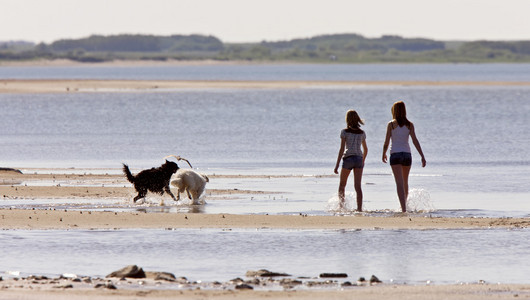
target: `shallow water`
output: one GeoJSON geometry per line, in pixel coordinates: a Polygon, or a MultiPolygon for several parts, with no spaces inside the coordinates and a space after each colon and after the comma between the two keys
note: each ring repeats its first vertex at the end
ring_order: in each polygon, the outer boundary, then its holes
{"type": "MultiPolygon", "coordinates": [[[[167,212],[172,213],[213,213],[250,214],[303,214],[316,215],[351,214],[356,205],[355,194],[348,190],[346,194],[346,205],[350,210],[339,210],[337,192],[338,178],[329,176],[298,175],[294,176],[248,178],[211,178],[206,187],[206,194],[201,198],[207,203],[203,205],[192,205],[185,195],[181,195],[181,201],[175,202],[167,195],[161,196],[149,193],[146,199],[133,204],[132,198],[136,195],[132,189],[128,198],[71,198],[59,199],[29,198],[20,199],[0,198],[0,208],[49,209],[125,211],[167,212]],[[219,189],[234,190],[234,194],[225,194],[214,197],[208,193],[208,189],[219,189]],[[256,193],[238,194],[236,190],[250,190],[256,193]]],[[[429,215],[441,217],[530,217],[530,208],[527,204],[526,193],[488,192],[438,191],[433,189],[412,187],[410,191],[408,208],[411,213],[417,215],[429,215]]],[[[364,197],[363,206],[365,215],[385,217],[400,211],[399,203],[394,188],[392,174],[365,174],[363,189],[364,197]]],[[[64,181],[43,182],[19,182],[20,185],[32,185],[36,184],[70,186],[80,185],[77,181],[64,181]]],[[[412,176],[411,181],[416,186],[431,186],[432,176],[412,176]]],[[[98,181],[94,186],[132,186],[129,184],[118,184],[111,181],[98,181]]],[[[101,170],[98,172],[113,174],[120,170],[101,170]]],[[[32,174],[34,169],[22,170],[32,174]]]]}
{"type": "Polygon", "coordinates": [[[23,276],[29,274],[56,275],[64,273],[92,276],[104,276],[129,264],[136,264],[149,271],[162,271],[171,272],[178,276],[186,276],[189,280],[224,281],[243,276],[249,270],[268,269],[272,271],[288,273],[293,276],[317,277],[322,272],[343,272],[350,276],[344,280],[355,281],[361,276],[369,278],[373,273],[385,282],[409,283],[414,284],[430,281],[435,284],[484,281],[492,283],[528,283],[528,271],[530,267],[530,233],[528,229],[508,230],[502,229],[480,230],[296,230],[269,230],[178,229],[174,230],[130,230],[108,231],[93,230],[55,231],[0,231],[0,272],[17,271],[23,276]]]}

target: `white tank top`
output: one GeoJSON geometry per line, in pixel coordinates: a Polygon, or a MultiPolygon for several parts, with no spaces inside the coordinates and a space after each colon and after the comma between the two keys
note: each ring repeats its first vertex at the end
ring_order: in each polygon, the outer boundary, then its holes
{"type": "Polygon", "coordinates": [[[395,153],[404,152],[411,153],[410,147],[409,144],[409,139],[410,131],[408,127],[404,125],[403,127],[397,126],[396,128],[392,129],[391,138],[392,141],[390,149],[390,154],[395,153]]]}

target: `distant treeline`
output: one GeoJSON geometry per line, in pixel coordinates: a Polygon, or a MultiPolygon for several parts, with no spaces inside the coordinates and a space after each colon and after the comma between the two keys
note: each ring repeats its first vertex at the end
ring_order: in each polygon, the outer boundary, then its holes
{"type": "Polygon", "coordinates": [[[530,41],[487,41],[453,42],[395,36],[383,36],[379,38],[367,38],[357,34],[346,34],[324,35],[309,38],[286,41],[251,43],[224,43],[214,36],[194,35],[176,35],[166,36],[144,35],[124,35],[107,36],[95,35],[80,39],[65,39],[46,44],[35,44],[22,41],[0,42],[0,60],[69,59],[84,62],[100,62],[116,60],[187,60],[208,59],[228,61],[233,60],[264,61],[336,62],[356,63],[371,62],[530,62],[530,41]]]}

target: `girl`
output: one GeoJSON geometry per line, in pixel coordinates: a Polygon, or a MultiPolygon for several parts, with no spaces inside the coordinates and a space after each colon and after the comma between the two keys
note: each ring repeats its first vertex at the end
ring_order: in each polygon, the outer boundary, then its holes
{"type": "Polygon", "coordinates": [[[411,152],[409,144],[409,135],[414,145],[421,157],[422,161],[422,167],[426,167],[426,161],[419,142],[416,136],[413,123],[408,120],[406,116],[406,110],[404,102],[399,101],[394,103],[391,109],[393,120],[388,123],[385,141],[384,143],[382,161],[387,164],[387,157],[386,153],[389,145],[390,140],[392,141],[390,149],[390,163],[396,184],[398,197],[401,205],[402,212],[406,212],[406,203],[409,188],[408,183],[408,179],[412,161],[411,152]]]}
{"type": "Polygon", "coordinates": [[[346,115],[346,122],[347,128],[341,131],[341,143],[334,172],[336,174],[338,174],[338,169],[341,157],[343,161],[342,168],[340,174],[340,182],[338,192],[340,203],[340,209],[344,208],[344,202],[345,188],[349,174],[353,169],[354,179],[354,184],[357,197],[357,211],[361,212],[363,197],[361,186],[361,182],[364,164],[368,150],[366,140],[366,135],[363,130],[360,129],[360,125],[364,123],[355,110],[349,110],[346,115]],[[363,148],[361,152],[361,144],[363,148]]]}

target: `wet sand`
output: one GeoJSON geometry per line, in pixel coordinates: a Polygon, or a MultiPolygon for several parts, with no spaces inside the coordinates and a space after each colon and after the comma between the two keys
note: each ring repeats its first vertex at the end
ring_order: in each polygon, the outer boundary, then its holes
{"type": "MultiPolygon", "coordinates": [[[[121,212],[78,210],[32,209],[0,209],[1,229],[62,229],[81,228],[85,229],[160,228],[277,228],[300,229],[442,229],[473,228],[522,228],[530,226],[530,218],[454,218],[430,217],[397,213],[390,217],[377,217],[360,214],[340,216],[277,215],[257,214],[250,215],[228,214],[158,213],[147,213],[139,211],[127,211],[121,212]]],[[[127,182],[123,175],[91,174],[70,174],[54,172],[49,174],[23,174],[12,171],[0,171],[0,195],[7,205],[13,199],[67,199],[73,203],[88,198],[104,201],[118,198],[129,202],[134,207],[132,200],[135,194],[134,188],[127,182]]],[[[268,194],[275,195],[274,191],[243,190],[237,189],[210,189],[206,186],[206,191],[209,201],[215,201],[216,197],[233,197],[244,194],[268,194]]],[[[228,176],[228,175],[208,175],[211,180],[228,176]]],[[[259,176],[230,175],[234,177],[246,178],[259,176]]],[[[167,195],[168,201],[172,201],[167,195]]]]}
{"type": "Polygon", "coordinates": [[[492,228],[525,228],[530,227],[530,219],[520,218],[507,219],[503,218],[436,218],[409,216],[405,214],[397,214],[393,217],[375,217],[358,215],[344,216],[317,216],[295,215],[249,215],[170,213],[160,214],[140,212],[115,212],[60,210],[35,210],[13,209],[0,209],[1,229],[106,229],[199,228],[264,228],[287,229],[366,229],[370,230],[411,229],[419,230],[430,229],[469,229],[492,228]]]}

